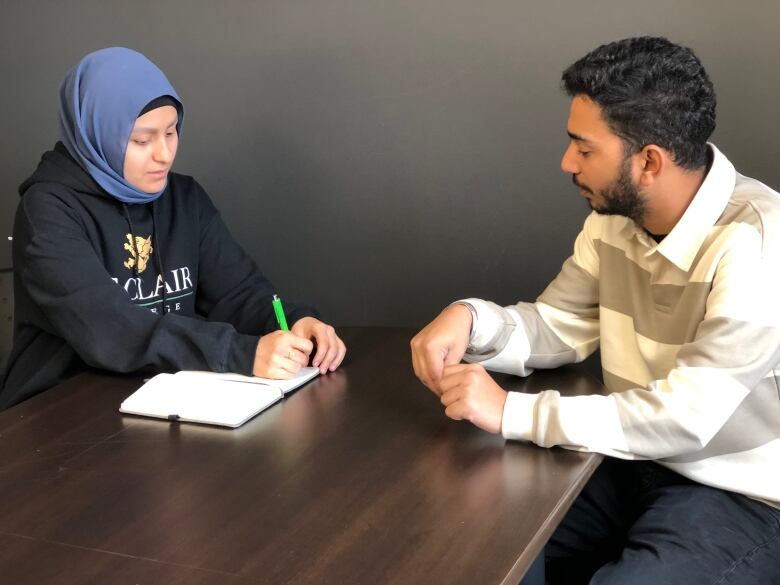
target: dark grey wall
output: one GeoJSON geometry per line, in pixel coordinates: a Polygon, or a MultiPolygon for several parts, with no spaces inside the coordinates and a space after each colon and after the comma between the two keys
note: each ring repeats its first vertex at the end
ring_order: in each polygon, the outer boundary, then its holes
{"type": "Polygon", "coordinates": [[[503,302],[533,298],[559,269],[588,210],[557,165],[564,146],[568,101],[557,88],[562,68],[600,43],[635,34],[661,34],[693,47],[706,65],[719,93],[719,124],[714,139],[742,172],[780,186],[778,107],[780,59],[777,36],[780,7],[775,1],[571,1],[421,0],[401,2],[361,0],[311,1],[209,1],[1,0],[0,49],[2,137],[0,144],[0,268],[10,263],[9,235],[18,185],[56,138],[56,90],[65,72],[90,50],[121,44],[144,52],[164,70],[184,100],[186,115],[176,171],[195,175],[212,195],[234,233],[287,298],[311,298],[336,324],[422,324],[452,299],[476,294],[503,302]]]}

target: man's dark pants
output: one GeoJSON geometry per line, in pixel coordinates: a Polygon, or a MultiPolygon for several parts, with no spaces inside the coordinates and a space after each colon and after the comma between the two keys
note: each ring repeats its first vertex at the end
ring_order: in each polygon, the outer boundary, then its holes
{"type": "MultiPolygon", "coordinates": [[[[744,496],[695,483],[655,463],[607,458],[595,473],[546,546],[544,571],[547,584],[640,585],[780,585],[780,510],[744,496]]],[[[540,562],[522,583],[540,582],[540,562]]]]}

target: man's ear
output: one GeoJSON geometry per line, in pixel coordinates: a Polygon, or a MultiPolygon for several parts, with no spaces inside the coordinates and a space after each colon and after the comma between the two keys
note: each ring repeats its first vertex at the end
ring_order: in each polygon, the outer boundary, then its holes
{"type": "Polygon", "coordinates": [[[653,184],[659,177],[665,168],[671,161],[666,150],[654,144],[650,144],[642,148],[636,156],[639,158],[640,172],[639,182],[641,186],[647,187],[653,184]]]}

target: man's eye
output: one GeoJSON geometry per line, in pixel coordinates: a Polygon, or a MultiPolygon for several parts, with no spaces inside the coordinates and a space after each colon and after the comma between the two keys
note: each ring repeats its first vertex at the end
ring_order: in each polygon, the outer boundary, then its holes
{"type": "Polygon", "coordinates": [[[587,151],[579,150],[578,153],[583,157],[587,157],[591,152],[592,151],[587,151]]]}

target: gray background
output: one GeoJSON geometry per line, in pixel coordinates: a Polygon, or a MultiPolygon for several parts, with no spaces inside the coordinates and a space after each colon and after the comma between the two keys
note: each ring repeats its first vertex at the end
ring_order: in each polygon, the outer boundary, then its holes
{"type": "Polygon", "coordinates": [[[42,152],[52,146],[57,136],[57,88],[66,71],[86,53],[105,46],[124,45],[142,51],[164,70],[184,101],[186,114],[176,171],[194,175],[209,192],[237,237],[286,298],[309,298],[336,325],[422,325],[449,301],[472,294],[507,303],[536,296],[559,269],[588,210],[558,165],[564,148],[568,100],[558,88],[561,70],[600,43],[638,34],[661,34],[694,48],[713,78],[719,97],[718,128],[713,139],[741,171],[775,187],[780,186],[778,106],[780,63],[777,36],[780,8],[776,1],[680,1],[630,2],[498,1],[494,0],[379,2],[368,0],[306,1],[0,1],[0,109],[3,121],[0,149],[0,268],[10,265],[10,235],[18,185],[34,168],[42,152]]]}

